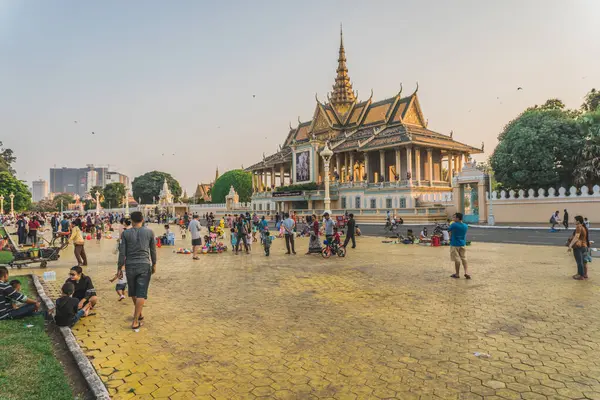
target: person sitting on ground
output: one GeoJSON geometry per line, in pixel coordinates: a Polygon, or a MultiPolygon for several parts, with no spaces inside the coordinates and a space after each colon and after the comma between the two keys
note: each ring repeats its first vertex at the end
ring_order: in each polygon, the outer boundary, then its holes
{"type": "Polygon", "coordinates": [[[25,295],[17,291],[8,283],[9,273],[7,267],[0,266],[0,320],[7,319],[18,319],[34,315],[39,310],[40,304],[37,300],[31,299],[25,295]],[[25,304],[17,309],[13,309],[12,302],[13,300],[25,304]]]}
{"type": "Polygon", "coordinates": [[[416,239],[416,238],[412,230],[413,229],[408,229],[407,232],[407,239],[405,239],[411,242],[409,243],[414,243],[416,239]]]}
{"type": "Polygon", "coordinates": [[[431,242],[431,238],[428,235],[427,227],[424,227],[419,236],[420,243],[421,242],[425,242],[423,243],[431,242]]]}
{"type": "MultiPolygon", "coordinates": [[[[20,292],[21,290],[21,283],[18,279],[14,279],[9,282],[10,285],[15,291],[20,292]]],[[[22,303],[14,300],[12,300],[12,305],[13,309],[16,309],[20,307],[22,303]]]]}
{"type": "Polygon", "coordinates": [[[66,326],[71,327],[77,323],[81,317],[85,316],[85,311],[78,308],[79,303],[78,299],[72,297],[75,287],[72,282],[66,282],[61,289],[61,297],[56,300],[55,314],[54,318],[57,326],[66,326]]]}
{"type": "Polygon", "coordinates": [[[270,254],[270,249],[272,242],[272,240],[267,226],[263,232],[263,236],[262,240],[264,248],[265,254],[268,257],[270,254]]]}
{"type": "Polygon", "coordinates": [[[446,230],[442,230],[442,245],[449,245],[450,243],[450,239],[449,232],[446,230]]]}
{"type": "Polygon", "coordinates": [[[361,231],[358,225],[356,225],[355,230],[355,235],[357,236],[361,236],[361,231]]]}
{"type": "Polygon", "coordinates": [[[124,293],[127,285],[127,279],[124,270],[120,270],[109,280],[111,283],[117,280],[117,285],[116,283],[115,289],[117,293],[119,296],[119,301],[121,301],[126,298],[125,297],[124,293]]]}
{"type": "Polygon", "coordinates": [[[167,223],[165,226],[164,224],[165,232],[161,238],[161,244],[165,245],[168,243],[168,239],[171,232],[170,229],[170,227],[167,223]]]}
{"type": "Polygon", "coordinates": [[[79,266],[73,266],[69,272],[69,279],[65,282],[71,282],[74,286],[74,290],[73,297],[79,300],[78,309],[84,311],[84,316],[88,316],[91,309],[97,304],[98,300],[97,294],[90,277],[84,274],[82,268],[79,266]]]}

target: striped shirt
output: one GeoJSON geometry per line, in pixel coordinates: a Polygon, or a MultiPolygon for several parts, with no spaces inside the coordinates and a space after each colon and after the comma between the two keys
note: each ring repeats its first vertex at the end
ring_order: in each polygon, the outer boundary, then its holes
{"type": "Polygon", "coordinates": [[[13,308],[12,305],[12,301],[23,302],[27,301],[27,296],[18,292],[8,283],[4,282],[0,282],[0,320],[8,318],[10,312],[13,308]]]}

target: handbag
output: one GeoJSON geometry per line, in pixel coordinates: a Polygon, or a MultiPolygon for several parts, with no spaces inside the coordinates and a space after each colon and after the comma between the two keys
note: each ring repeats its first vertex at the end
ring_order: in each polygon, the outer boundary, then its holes
{"type": "Polygon", "coordinates": [[[589,248],[588,247],[584,255],[583,260],[586,263],[590,263],[592,262],[591,249],[589,248]]]}

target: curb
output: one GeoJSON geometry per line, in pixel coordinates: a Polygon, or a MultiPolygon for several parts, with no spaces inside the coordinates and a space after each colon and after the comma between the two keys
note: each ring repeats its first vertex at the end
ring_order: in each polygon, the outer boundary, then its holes
{"type": "MultiPolygon", "coordinates": [[[[470,227],[486,229],[507,229],[530,230],[544,230],[549,231],[549,227],[547,226],[533,226],[529,227],[517,226],[504,226],[492,225],[494,226],[486,225],[476,225],[472,224],[468,226],[470,227]]],[[[600,228],[589,228],[590,231],[600,231],[600,228]]],[[[560,229],[556,231],[563,231],[566,229],[560,229]]]]}
{"type": "MultiPolygon", "coordinates": [[[[110,400],[110,396],[106,388],[90,362],[81,349],[69,327],[61,327],[59,328],[64,338],[66,344],[74,358],[82,374],[87,382],[89,387],[96,399],[103,400],[110,400]]],[[[38,294],[42,299],[49,310],[54,309],[55,307],[53,302],[45,293],[38,276],[32,273],[32,278],[38,294]]]]}

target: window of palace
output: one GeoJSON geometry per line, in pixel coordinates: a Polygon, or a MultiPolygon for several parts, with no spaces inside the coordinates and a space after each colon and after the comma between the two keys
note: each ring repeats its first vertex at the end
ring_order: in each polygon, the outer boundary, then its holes
{"type": "Polygon", "coordinates": [[[267,211],[270,211],[271,207],[271,204],[269,203],[267,203],[266,208],[267,211]]]}
{"type": "Polygon", "coordinates": [[[388,209],[392,208],[392,200],[391,198],[387,198],[386,200],[386,204],[385,208],[389,208],[388,209]]]}
{"type": "Polygon", "coordinates": [[[377,208],[376,199],[370,199],[370,208],[373,209],[377,208]]]}
{"type": "Polygon", "coordinates": [[[253,204],[253,209],[255,212],[257,208],[256,204],[253,204]]]}
{"type": "Polygon", "coordinates": [[[360,209],[361,207],[361,200],[360,196],[357,196],[355,199],[355,207],[356,209],[360,209]]]}
{"type": "Polygon", "coordinates": [[[259,206],[259,211],[262,211],[263,207],[262,208],[262,203],[260,203],[259,206]]]}
{"type": "Polygon", "coordinates": [[[341,200],[341,207],[342,209],[346,209],[347,207],[347,199],[346,197],[342,197],[341,200]]]}
{"type": "Polygon", "coordinates": [[[406,199],[405,197],[401,197],[400,200],[400,208],[406,208],[406,199]]]}

